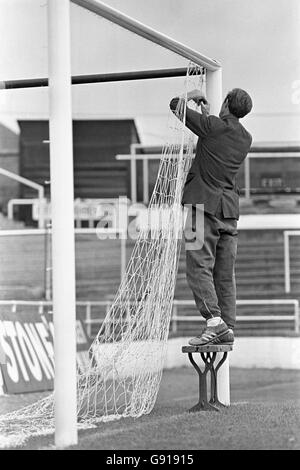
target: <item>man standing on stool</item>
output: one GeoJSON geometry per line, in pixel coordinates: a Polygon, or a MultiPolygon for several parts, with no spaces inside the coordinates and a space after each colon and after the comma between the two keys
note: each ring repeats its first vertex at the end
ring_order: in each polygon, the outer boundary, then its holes
{"type": "MultiPolygon", "coordinates": [[[[186,126],[198,136],[195,159],[187,176],[182,203],[192,206],[193,230],[197,216],[197,205],[204,204],[204,236],[202,248],[186,250],[187,280],[193,293],[197,307],[207,323],[205,331],[188,342],[194,347],[209,344],[233,343],[234,339],[233,331],[236,319],[236,290],[234,269],[237,249],[237,221],[239,217],[239,195],[235,180],[238,171],[249,151],[252,141],[251,135],[238,121],[252,110],[252,100],[246,91],[236,88],[228,93],[223,103],[218,117],[209,114],[209,104],[204,96],[197,89],[187,93],[187,101],[192,100],[201,105],[201,113],[195,111],[186,106],[186,126]]],[[[171,99],[170,106],[173,113],[181,120],[183,114],[176,113],[178,102],[185,97],[171,99]]]]}

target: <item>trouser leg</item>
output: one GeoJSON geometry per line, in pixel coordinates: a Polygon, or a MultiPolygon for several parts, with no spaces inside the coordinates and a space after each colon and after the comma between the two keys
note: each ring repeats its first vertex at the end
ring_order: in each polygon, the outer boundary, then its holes
{"type": "Polygon", "coordinates": [[[215,262],[216,248],[219,238],[219,234],[215,218],[206,214],[204,216],[204,237],[202,249],[192,249],[192,244],[189,244],[190,249],[186,249],[186,266],[187,280],[193,294],[197,307],[201,314],[206,320],[214,317],[221,316],[221,311],[219,306],[213,278],[213,270],[215,262]]]}
{"type": "Polygon", "coordinates": [[[235,264],[237,249],[237,240],[236,223],[234,223],[229,228],[229,232],[220,232],[220,236],[216,248],[216,255],[213,273],[215,288],[217,295],[222,318],[230,328],[234,328],[236,320],[236,293],[235,270],[235,264]]]}

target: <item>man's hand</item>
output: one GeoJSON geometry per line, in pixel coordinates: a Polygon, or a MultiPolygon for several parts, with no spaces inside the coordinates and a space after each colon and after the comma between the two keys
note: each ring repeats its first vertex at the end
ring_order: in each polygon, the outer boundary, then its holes
{"type": "Polygon", "coordinates": [[[202,102],[206,104],[208,103],[204,94],[199,91],[200,90],[195,89],[187,93],[187,99],[189,100],[193,100],[198,106],[202,102]]]}
{"type": "Polygon", "coordinates": [[[201,107],[201,110],[202,114],[208,116],[210,113],[210,105],[206,100],[206,102],[205,104],[202,100],[200,103],[201,107]]]}
{"type": "Polygon", "coordinates": [[[207,115],[209,115],[210,111],[210,106],[204,94],[199,91],[200,90],[195,89],[187,93],[187,100],[193,100],[197,105],[197,106],[201,105],[201,110],[202,114],[207,115]]]}

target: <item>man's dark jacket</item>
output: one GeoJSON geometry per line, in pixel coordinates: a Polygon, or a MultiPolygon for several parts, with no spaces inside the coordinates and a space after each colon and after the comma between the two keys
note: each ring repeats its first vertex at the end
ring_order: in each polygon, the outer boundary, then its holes
{"type": "MultiPolygon", "coordinates": [[[[230,114],[222,118],[212,115],[206,116],[186,107],[186,126],[199,137],[197,144],[195,158],[186,179],[182,204],[204,204],[204,211],[215,216],[221,202],[222,209],[224,218],[239,219],[239,195],[236,183],[236,175],[241,165],[248,153],[253,139],[250,134],[241,124],[238,118],[230,114]]],[[[174,98],[169,105],[175,115],[179,98],[174,98]]]]}

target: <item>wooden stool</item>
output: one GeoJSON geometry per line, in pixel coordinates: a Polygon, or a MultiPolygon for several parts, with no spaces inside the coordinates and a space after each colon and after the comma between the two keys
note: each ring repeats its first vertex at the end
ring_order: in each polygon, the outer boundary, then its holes
{"type": "Polygon", "coordinates": [[[224,345],[219,345],[189,346],[182,346],[182,352],[187,353],[191,363],[197,372],[199,377],[199,402],[189,410],[189,412],[204,411],[202,410],[211,411],[219,411],[219,407],[224,407],[225,405],[218,400],[218,372],[220,368],[226,360],[229,351],[232,351],[233,347],[232,345],[222,344],[224,345]],[[196,362],[193,356],[193,353],[199,353],[200,357],[203,361],[205,366],[203,372],[201,370],[199,366],[196,362]],[[211,393],[210,400],[208,399],[207,380],[207,375],[210,371],[211,381],[211,393]],[[217,353],[223,353],[221,360],[215,365],[217,353]]]}

